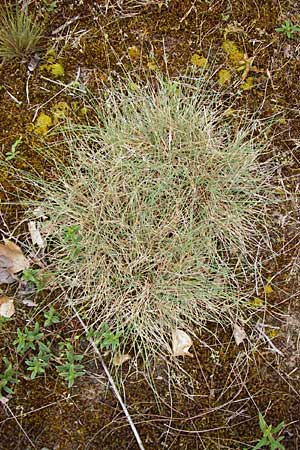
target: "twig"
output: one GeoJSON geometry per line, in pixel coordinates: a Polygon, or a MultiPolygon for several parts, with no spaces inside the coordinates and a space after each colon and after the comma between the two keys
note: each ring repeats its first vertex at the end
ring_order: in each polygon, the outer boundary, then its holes
{"type": "Polygon", "coordinates": [[[78,15],[77,15],[60,26],[54,30],[53,30],[51,34],[53,35],[57,34],[63,30],[74,22],[78,20],[82,16],[78,15]]]}
{"type": "MultiPolygon", "coordinates": [[[[134,435],[140,450],[145,450],[141,439],[133,421],[123,400],[119,392],[109,371],[106,365],[100,352],[91,337],[89,340],[95,352],[98,356],[100,360],[102,366],[110,384],[113,391],[117,399],[121,406],[134,435]]],[[[85,331],[85,332],[89,332],[86,326],[79,315],[75,307],[72,306],[73,311],[80,322],[85,331]]]]}
{"type": "Polygon", "coordinates": [[[10,407],[9,408],[8,404],[5,404],[5,408],[7,408],[9,412],[12,416],[21,430],[24,434],[30,443],[31,445],[34,449],[38,449],[37,448],[28,435],[17,418],[14,414],[10,407]]]}
{"type": "Polygon", "coordinates": [[[28,73],[26,83],[26,96],[28,106],[30,104],[29,93],[29,80],[31,76],[31,74],[28,70],[28,73]]]}
{"type": "Polygon", "coordinates": [[[19,105],[23,104],[21,103],[23,102],[19,100],[14,96],[7,90],[6,91],[7,93],[12,99],[13,100],[19,105]]]}

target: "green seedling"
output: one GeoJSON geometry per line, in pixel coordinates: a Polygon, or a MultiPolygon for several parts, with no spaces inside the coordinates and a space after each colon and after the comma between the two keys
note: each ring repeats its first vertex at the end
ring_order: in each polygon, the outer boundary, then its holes
{"type": "Polygon", "coordinates": [[[58,323],[60,319],[59,320],[59,316],[56,313],[56,311],[53,306],[52,304],[49,309],[49,310],[44,312],[44,318],[46,319],[44,322],[44,326],[47,327],[58,323]]]}
{"type": "Polygon", "coordinates": [[[43,358],[39,354],[38,356],[34,356],[31,358],[25,361],[25,363],[28,367],[27,368],[28,371],[31,371],[31,375],[30,377],[32,380],[36,378],[37,375],[45,373],[45,369],[49,366],[48,361],[43,358]]]}
{"type": "Polygon", "coordinates": [[[33,269],[29,268],[29,269],[24,270],[21,278],[23,281],[30,282],[34,284],[38,292],[42,290],[45,286],[45,284],[44,282],[39,275],[39,269],[33,269]]]}
{"type": "Polygon", "coordinates": [[[281,431],[284,427],[284,422],[279,423],[274,429],[271,425],[267,425],[262,414],[259,412],[259,423],[261,431],[262,431],[263,435],[259,442],[255,446],[252,450],[258,450],[264,447],[268,448],[271,450],[285,450],[285,447],[280,443],[284,438],[283,436],[277,437],[273,436],[281,431]]]}
{"type": "Polygon", "coordinates": [[[23,355],[30,349],[35,350],[37,344],[41,345],[40,344],[40,340],[43,338],[44,334],[40,333],[39,324],[40,323],[36,322],[33,330],[29,330],[26,326],[23,332],[18,327],[17,332],[17,339],[14,340],[14,345],[17,345],[16,352],[22,355],[23,355]]]}
{"type": "Polygon", "coordinates": [[[57,7],[57,0],[52,1],[47,0],[43,0],[43,5],[49,13],[51,13],[55,11],[57,7]]]}
{"type": "Polygon", "coordinates": [[[65,227],[64,230],[64,241],[69,244],[71,245],[71,252],[72,256],[77,256],[80,252],[81,248],[80,244],[81,238],[79,234],[80,229],[80,225],[70,225],[72,226],[65,227]]]}
{"type": "Polygon", "coordinates": [[[120,344],[119,339],[122,335],[122,332],[115,332],[115,333],[111,331],[109,326],[107,323],[103,323],[99,331],[90,330],[87,334],[87,338],[89,339],[93,339],[94,342],[96,346],[101,348],[102,349],[112,350],[114,352],[119,348],[120,344]]]}
{"type": "Polygon", "coordinates": [[[76,363],[83,359],[83,355],[76,355],[73,348],[72,344],[68,343],[65,346],[65,356],[66,360],[65,364],[58,365],[56,368],[60,376],[65,379],[68,383],[68,388],[72,387],[75,381],[75,379],[85,374],[84,365],[76,363]]]}
{"type": "Polygon", "coordinates": [[[283,33],[290,39],[294,37],[293,35],[300,32],[300,28],[297,24],[293,26],[289,20],[287,20],[280,26],[282,27],[278,27],[274,30],[280,33],[283,33]]]}
{"type": "Polygon", "coordinates": [[[7,151],[5,155],[5,160],[8,161],[15,159],[18,154],[21,153],[16,149],[21,145],[22,141],[22,136],[21,136],[12,144],[11,149],[8,153],[7,151]]]}
{"type": "Polygon", "coordinates": [[[5,357],[4,356],[3,361],[5,365],[5,369],[4,373],[0,374],[0,398],[2,395],[2,390],[8,394],[12,394],[13,392],[12,388],[10,386],[11,384],[15,384],[19,382],[18,381],[15,377],[14,375],[14,371],[11,362],[5,357]]]}

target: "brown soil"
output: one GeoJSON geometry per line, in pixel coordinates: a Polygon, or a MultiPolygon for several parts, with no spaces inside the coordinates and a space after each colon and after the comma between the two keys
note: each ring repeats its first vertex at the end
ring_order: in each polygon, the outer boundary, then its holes
{"type": "MultiPolygon", "coordinates": [[[[274,30],[287,18],[293,23],[300,23],[300,3],[288,0],[268,0],[261,2],[249,0],[193,1],[189,0],[135,1],[126,0],[119,2],[112,0],[82,1],[58,0],[53,11],[45,7],[51,0],[33,1],[29,4],[46,20],[45,46],[40,52],[41,62],[29,79],[29,105],[26,98],[27,63],[3,63],[0,67],[0,147],[3,157],[18,137],[23,136],[21,155],[11,162],[11,168],[1,168],[0,179],[3,186],[1,201],[11,198],[20,185],[14,174],[14,167],[46,173],[41,159],[34,150],[40,139],[32,131],[32,122],[38,108],[47,114],[57,101],[66,101],[77,112],[81,108],[80,101],[66,96],[59,85],[44,79],[52,77],[40,67],[46,60],[45,51],[54,45],[65,72],[63,82],[74,81],[79,66],[81,80],[93,90],[110,76],[122,75],[123,68],[140,78],[151,72],[151,63],[164,72],[166,68],[171,76],[185,72],[191,65],[191,57],[195,52],[213,62],[215,72],[222,68],[231,70],[234,82],[242,76],[230,63],[221,46],[225,38],[234,41],[244,53],[255,58],[248,75],[254,77],[254,89],[236,92],[239,106],[263,118],[274,115],[277,119],[270,132],[273,138],[270,150],[278,160],[278,186],[283,194],[282,208],[274,214],[274,229],[277,235],[278,256],[268,263],[267,275],[273,277],[273,292],[268,294],[270,309],[266,321],[268,334],[277,326],[273,342],[284,356],[271,352],[255,330],[247,330],[253,342],[257,341],[258,350],[235,345],[230,330],[215,330],[220,341],[205,333],[193,350],[194,358],[183,362],[184,373],[156,361],[153,368],[156,396],[146,380],[142,368],[137,369],[128,362],[123,365],[124,380],[120,388],[132,417],[136,424],[146,449],[250,449],[261,435],[258,423],[258,411],[265,413],[267,422],[274,425],[285,420],[284,443],[286,449],[300,449],[299,363],[300,359],[299,336],[300,323],[299,284],[299,255],[297,219],[297,196],[299,192],[299,144],[300,140],[299,103],[300,36],[290,39],[274,30]],[[60,26],[77,15],[81,17],[60,32],[53,34],[60,26]],[[128,49],[136,46],[140,51],[139,56],[129,58],[128,49]],[[181,391],[181,386],[185,387],[185,396],[181,391]]],[[[0,405],[0,450],[46,449],[55,450],[138,449],[137,445],[120,407],[109,387],[101,366],[96,360],[85,361],[87,372],[69,391],[54,372],[33,381],[22,379],[6,407],[0,405]]],[[[17,361],[11,344],[17,327],[23,327],[29,313],[25,306],[19,305],[14,319],[1,328],[1,354],[17,361]]],[[[0,210],[9,228],[20,221],[22,210],[4,207],[0,210]]],[[[58,324],[50,339],[58,332],[73,339],[81,328],[72,321],[62,327],[58,324]]],[[[1,222],[0,231],[7,231],[6,225],[1,222]]],[[[20,228],[19,240],[25,238],[20,228]]]]}

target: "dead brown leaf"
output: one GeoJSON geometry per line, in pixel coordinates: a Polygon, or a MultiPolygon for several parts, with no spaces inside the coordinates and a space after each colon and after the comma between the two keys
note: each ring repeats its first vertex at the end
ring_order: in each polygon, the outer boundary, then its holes
{"type": "Polygon", "coordinates": [[[4,261],[11,263],[9,267],[9,271],[13,274],[23,271],[29,267],[29,262],[23,253],[20,247],[13,242],[5,239],[4,244],[0,244],[0,257],[5,257],[4,261]]]}
{"type": "Polygon", "coordinates": [[[247,337],[246,333],[243,327],[240,326],[236,324],[234,324],[233,331],[234,338],[237,345],[239,346],[247,337]]]}
{"type": "Polygon", "coordinates": [[[193,356],[190,352],[189,354],[189,349],[193,344],[191,337],[184,331],[179,329],[177,329],[172,332],[172,343],[173,355],[176,356],[188,356],[193,357],[193,356]]]}
{"type": "Polygon", "coordinates": [[[0,316],[8,318],[12,316],[14,314],[15,310],[13,300],[14,299],[7,296],[1,296],[0,299],[0,316]]]}
{"type": "Polygon", "coordinates": [[[37,245],[39,248],[43,248],[45,247],[45,243],[41,235],[37,222],[33,221],[29,221],[28,223],[28,227],[31,238],[33,245],[37,245]]]}
{"type": "Polygon", "coordinates": [[[113,361],[114,365],[119,366],[121,365],[130,359],[131,359],[131,356],[128,354],[124,354],[118,353],[114,356],[113,361]]]}

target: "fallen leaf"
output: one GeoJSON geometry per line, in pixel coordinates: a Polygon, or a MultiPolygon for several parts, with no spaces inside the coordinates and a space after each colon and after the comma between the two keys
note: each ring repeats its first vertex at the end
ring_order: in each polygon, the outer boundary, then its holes
{"type": "Polygon", "coordinates": [[[10,260],[12,264],[9,268],[9,271],[13,274],[23,271],[29,267],[29,262],[23,253],[20,247],[13,242],[5,239],[4,244],[0,244],[0,257],[4,257],[10,260]]]}
{"type": "Polygon", "coordinates": [[[33,245],[37,245],[39,248],[43,248],[45,247],[45,243],[38,228],[37,224],[35,221],[31,221],[29,222],[28,223],[28,227],[31,238],[33,245]]]}
{"type": "Polygon", "coordinates": [[[25,305],[29,307],[36,307],[37,305],[38,304],[32,301],[27,299],[23,299],[22,302],[25,305]]]}
{"type": "Polygon", "coordinates": [[[246,333],[243,327],[238,326],[240,325],[234,324],[233,330],[233,334],[237,345],[239,346],[247,337],[246,333]]]}
{"type": "Polygon", "coordinates": [[[5,296],[1,296],[0,299],[0,316],[4,317],[9,318],[14,314],[15,310],[13,300],[12,298],[5,296]]]}
{"type": "Polygon", "coordinates": [[[193,344],[191,337],[184,331],[179,329],[177,329],[172,332],[172,342],[173,356],[188,356],[193,357],[193,356],[190,352],[189,354],[189,349],[193,344]]]}
{"type": "Polygon", "coordinates": [[[118,353],[114,356],[113,361],[114,365],[119,366],[121,365],[130,359],[131,359],[131,356],[128,354],[124,354],[118,353]]]}
{"type": "Polygon", "coordinates": [[[0,256],[0,284],[10,284],[16,281],[18,279],[12,274],[11,269],[13,264],[11,260],[5,256],[0,256]]]}

